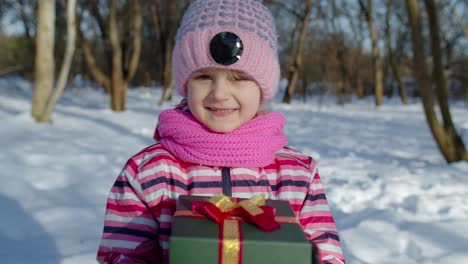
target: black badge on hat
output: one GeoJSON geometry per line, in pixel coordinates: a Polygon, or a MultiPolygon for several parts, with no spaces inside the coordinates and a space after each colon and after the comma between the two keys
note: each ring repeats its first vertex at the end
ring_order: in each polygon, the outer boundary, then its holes
{"type": "Polygon", "coordinates": [[[224,65],[229,65],[233,64],[239,60],[243,52],[243,44],[240,38],[236,34],[229,32],[221,32],[213,37],[210,43],[210,53],[212,58],[218,63],[224,65]]]}

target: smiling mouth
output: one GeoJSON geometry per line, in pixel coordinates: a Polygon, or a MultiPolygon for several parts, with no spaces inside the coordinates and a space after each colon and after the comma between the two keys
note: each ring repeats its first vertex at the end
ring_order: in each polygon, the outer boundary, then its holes
{"type": "Polygon", "coordinates": [[[238,109],[230,108],[229,109],[219,108],[207,107],[207,109],[217,115],[227,115],[232,113],[236,111],[238,109]]]}

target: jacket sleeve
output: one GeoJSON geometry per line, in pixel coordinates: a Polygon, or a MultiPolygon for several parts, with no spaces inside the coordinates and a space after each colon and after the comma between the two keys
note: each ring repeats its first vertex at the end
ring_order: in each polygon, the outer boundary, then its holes
{"type": "Polygon", "coordinates": [[[339,237],[335,222],[329,208],[325,193],[318,172],[314,169],[312,182],[309,187],[308,192],[302,206],[299,216],[300,222],[309,241],[310,241],[318,247],[320,263],[328,264],[341,264],[345,263],[340,244],[339,237]]]}
{"type": "Polygon", "coordinates": [[[144,200],[141,187],[136,178],[138,167],[134,161],[130,159],[122,170],[110,191],[107,201],[103,233],[99,247],[97,259],[100,263],[111,264],[125,264],[158,263],[159,258],[158,231],[159,225],[152,215],[144,200]]]}

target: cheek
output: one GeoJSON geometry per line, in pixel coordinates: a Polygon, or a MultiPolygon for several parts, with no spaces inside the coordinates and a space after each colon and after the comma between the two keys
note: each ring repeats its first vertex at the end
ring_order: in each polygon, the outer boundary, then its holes
{"type": "Polygon", "coordinates": [[[261,109],[261,99],[259,94],[254,94],[250,93],[245,95],[244,96],[244,101],[243,99],[244,104],[244,108],[252,115],[254,115],[258,113],[261,109]]]}
{"type": "Polygon", "coordinates": [[[194,114],[197,112],[197,105],[199,105],[198,101],[196,96],[190,88],[188,88],[187,91],[187,98],[186,96],[187,104],[188,108],[191,113],[194,114]]]}
{"type": "Polygon", "coordinates": [[[258,112],[262,107],[261,96],[261,92],[259,87],[255,85],[255,87],[252,87],[252,91],[254,92],[251,92],[249,97],[250,103],[252,106],[253,109],[254,107],[256,111],[254,112],[258,112]]]}
{"type": "Polygon", "coordinates": [[[200,101],[200,97],[201,97],[199,92],[195,92],[197,91],[196,87],[188,86],[187,89],[187,100],[188,104],[192,104],[192,105],[199,101],[200,101]]]}

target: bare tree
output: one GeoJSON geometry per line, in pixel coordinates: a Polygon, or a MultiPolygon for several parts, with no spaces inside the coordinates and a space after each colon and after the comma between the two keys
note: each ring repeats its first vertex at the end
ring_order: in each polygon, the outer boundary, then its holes
{"type": "Polygon", "coordinates": [[[190,2],[189,0],[174,0],[172,1],[152,1],[150,5],[153,27],[156,38],[156,42],[159,46],[160,54],[159,58],[162,65],[162,85],[163,91],[160,99],[157,105],[161,105],[172,97],[173,92],[172,67],[172,56],[177,28],[183,13],[184,8],[185,10],[190,2]]]}
{"type": "Polygon", "coordinates": [[[421,20],[419,11],[418,0],[406,0],[407,11],[410,24],[412,38],[413,60],[413,68],[416,75],[417,83],[421,97],[427,121],[433,136],[440,150],[447,162],[451,162],[463,160],[468,161],[468,154],[461,138],[457,133],[451,118],[447,100],[446,90],[441,69],[441,58],[439,28],[437,9],[433,0],[425,0],[427,13],[430,26],[431,42],[432,53],[434,60],[434,72],[436,76],[436,93],[442,115],[442,124],[440,123],[434,110],[435,103],[435,99],[432,88],[432,83],[428,73],[428,68],[425,61],[425,57],[423,48],[423,42],[421,20]]]}
{"type": "Polygon", "coordinates": [[[459,15],[455,7],[455,4],[453,4],[450,6],[450,10],[452,14],[456,17],[457,21],[457,22],[463,31],[463,33],[465,37],[468,36],[468,27],[465,23],[462,17],[462,16],[459,15]]]}
{"type": "Polygon", "coordinates": [[[55,1],[51,0],[46,0],[38,2],[37,21],[36,46],[39,52],[36,52],[35,62],[35,75],[34,92],[32,102],[32,116],[36,121],[40,121],[47,103],[47,99],[51,93],[53,83],[55,66],[54,61],[54,56],[55,12],[55,1]]]}
{"type": "MultiPolygon", "coordinates": [[[[338,84],[335,87],[335,94],[338,98],[337,100],[338,104],[343,105],[348,101],[351,82],[350,79],[351,73],[348,61],[350,57],[348,52],[348,48],[345,40],[343,36],[344,34],[343,30],[339,23],[337,22],[337,18],[341,18],[342,13],[336,1],[331,1],[330,3],[332,12],[332,16],[328,18],[330,25],[332,29],[333,33],[331,37],[331,49],[337,60],[337,64],[336,66],[339,78],[338,84]]],[[[341,4],[346,5],[346,2],[341,4]]],[[[349,21],[353,21],[349,18],[348,16],[349,21]]]]}
{"type": "MultiPolygon", "coordinates": [[[[363,76],[365,71],[360,63],[358,62],[364,58],[362,50],[363,50],[362,45],[364,37],[363,30],[362,20],[360,15],[357,15],[358,19],[356,24],[356,15],[353,15],[351,11],[353,8],[349,6],[350,1],[344,0],[340,5],[342,11],[341,12],[345,17],[349,23],[352,29],[351,44],[356,47],[350,47],[349,48],[350,44],[345,43],[345,48],[353,50],[350,52],[349,50],[347,56],[343,56],[343,59],[348,61],[345,64],[347,69],[349,82],[348,86],[354,85],[354,91],[358,98],[363,98],[366,92],[363,85],[363,76]]],[[[342,28],[340,31],[344,36],[345,34],[342,28]]],[[[333,3],[336,1],[330,1],[333,3]]]]}
{"type": "Polygon", "coordinates": [[[298,40],[298,46],[295,54],[292,58],[292,62],[289,68],[288,79],[288,85],[283,98],[283,102],[289,104],[294,93],[297,81],[299,77],[300,70],[301,72],[304,47],[305,42],[308,30],[309,21],[312,8],[313,0],[307,0],[305,3],[305,10],[302,19],[300,32],[298,40]]]}
{"type": "Polygon", "coordinates": [[[388,53],[388,58],[393,75],[397,82],[400,97],[403,104],[407,104],[407,96],[406,92],[401,76],[400,70],[395,57],[392,46],[392,36],[391,32],[390,19],[392,11],[392,0],[386,0],[386,16],[385,20],[386,24],[385,32],[386,38],[386,42],[388,53]]]}
{"type": "Polygon", "coordinates": [[[377,35],[373,15],[374,10],[373,5],[373,0],[368,0],[366,6],[362,0],[359,0],[359,4],[363,13],[366,18],[368,25],[369,30],[372,44],[372,55],[373,71],[375,91],[375,102],[376,106],[382,105],[383,95],[383,73],[382,62],[380,57],[378,45],[377,40],[377,35]]]}
{"type": "Polygon", "coordinates": [[[139,1],[131,1],[132,5],[132,27],[130,31],[131,42],[131,52],[127,59],[123,59],[126,53],[123,51],[121,38],[119,31],[117,12],[117,0],[111,0],[109,6],[109,14],[106,28],[102,17],[97,10],[90,13],[94,13],[100,27],[102,35],[109,49],[106,53],[110,58],[110,73],[108,76],[99,66],[92,51],[91,44],[80,32],[82,46],[84,55],[91,74],[95,80],[103,86],[110,93],[111,109],[115,111],[125,111],[126,94],[129,83],[133,78],[136,72],[139,60],[141,49],[141,44],[142,40],[141,35],[142,19],[139,1]]]}
{"type": "Polygon", "coordinates": [[[76,34],[76,16],[75,12],[76,8],[76,0],[68,0],[66,5],[67,23],[67,33],[66,48],[63,62],[62,66],[60,70],[59,77],[55,88],[48,98],[44,109],[41,115],[38,120],[40,122],[50,122],[53,109],[55,106],[65,87],[68,77],[70,71],[71,63],[73,59],[73,55],[75,50],[76,34]]]}
{"type": "Polygon", "coordinates": [[[152,10],[154,25],[156,32],[159,33],[159,42],[163,52],[162,56],[163,66],[162,84],[163,88],[163,92],[161,97],[157,105],[162,105],[164,101],[171,99],[173,89],[172,70],[172,51],[175,39],[177,24],[179,19],[177,15],[177,1],[170,1],[165,4],[165,15],[163,16],[160,15],[162,10],[158,8],[157,3],[155,0],[152,4],[152,10]],[[159,19],[161,17],[164,19],[159,19]]]}
{"type": "MultiPolygon", "coordinates": [[[[93,54],[93,47],[91,41],[86,38],[83,34],[81,30],[81,18],[82,17],[78,16],[77,27],[78,29],[79,41],[88,70],[94,80],[98,83],[102,85],[106,93],[110,94],[111,90],[111,84],[110,80],[106,74],[109,70],[111,64],[110,59],[112,57],[112,53],[110,52],[110,48],[108,48],[108,39],[107,28],[103,23],[101,26],[101,19],[98,11],[96,15],[93,11],[91,11],[94,17],[100,17],[95,19],[99,22],[98,23],[102,37],[106,43],[104,63],[104,69],[101,69],[93,54]]],[[[94,6],[90,6],[90,10],[93,10],[94,6]]]]}

